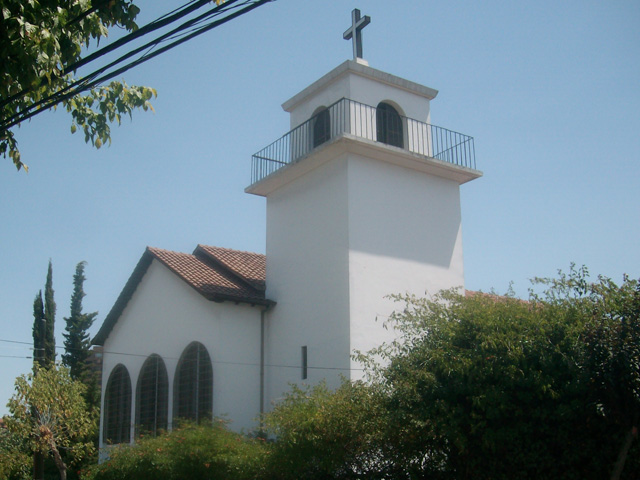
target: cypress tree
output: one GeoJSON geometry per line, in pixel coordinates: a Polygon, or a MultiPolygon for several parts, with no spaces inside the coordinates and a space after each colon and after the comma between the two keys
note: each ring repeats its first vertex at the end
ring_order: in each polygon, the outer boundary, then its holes
{"type": "Polygon", "coordinates": [[[44,329],[44,307],[41,290],[34,298],[33,311],[34,320],[33,327],[33,353],[34,365],[37,364],[44,367],[44,338],[45,334],[44,329]]]}
{"type": "MultiPolygon", "coordinates": [[[[54,329],[56,305],[54,299],[54,293],[52,285],[52,263],[50,259],[49,263],[45,287],[44,302],[42,296],[42,290],[36,295],[33,308],[34,314],[33,334],[34,346],[34,363],[44,368],[51,368],[55,363],[55,346],[54,329]]],[[[33,458],[34,472],[34,478],[38,480],[44,479],[45,458],[41,452],[36,451],[33,458]]]]}
{"type": "Polygon", "coordinates": [[[44,360],[49,365],[53,365],[55,362],[55,342],[54,331],[56,308],[56,304],[54,298],[54,291],[52,285],[52,263],[50,259],[49,263],[44,295],[44,317],[45,321],[44,330],[44,360]]]}
{"type": "Polygon", "coordinates": [[[83,289],[83,285],[86,278],[84,275],[84,269],[87,262],[79,262],[76,267],[76,271],[73,278],[74,287],[71,299],[70,316],[65,318],[66,326],[64,336],[65,353],[62,356],[63,364],[69,368],[71,376],[74,380],[83,380],[87,369],[87,361],[90,355],[90,339],[88,331],[97,316],[97,312],[87,313],[83,313],[82,300],[86,294],[83,289]]]}

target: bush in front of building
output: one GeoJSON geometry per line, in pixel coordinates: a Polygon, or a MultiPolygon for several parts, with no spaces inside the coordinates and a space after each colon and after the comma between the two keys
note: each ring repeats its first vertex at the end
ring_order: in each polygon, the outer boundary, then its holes
{"type": "Polygon", "coordinates": [[[187,424],[154,438],[143,436],[137,440],[135,445],[115,446],[110,450],[108,460],[81,473],[83,480],[117,480],[134,478],[138,480],[174,480],[191,478],[195,479],[238,480],[256,478],[266,452],[261,440],[251,439],[228,430],[223,421],[215,420],[212,424],[206,425],[187,424]]]}

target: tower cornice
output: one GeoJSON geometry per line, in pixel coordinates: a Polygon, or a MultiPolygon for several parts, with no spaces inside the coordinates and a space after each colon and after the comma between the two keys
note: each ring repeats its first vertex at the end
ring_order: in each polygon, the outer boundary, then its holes
{"type": "Polygon", "coordinates": [[[282,104],[282,108],[289,113],[298,105],[303,102],[308,98],[313,96],[318,92],[327,88],[327,86],[337,81],[344,76],[352,74],[371,79],[379,83],[391,86],[431,100],[437,96],[438,91],[434,89],[376,69],[353,60],[347,60],[294,96],[282,104]]]}

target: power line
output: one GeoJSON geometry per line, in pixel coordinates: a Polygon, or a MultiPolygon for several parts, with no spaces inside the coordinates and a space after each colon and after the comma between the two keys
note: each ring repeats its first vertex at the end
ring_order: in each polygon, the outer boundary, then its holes
{"type": "MultiPolygon", "coordinates": [[[[200,0],[196,2],[191,2],[182,6],[152,22],[132,32],[120,39],[107,46],[68,66],[64,70],[63,75],[76,70],[81,67],[134,40],[150,33],[172,23],[194,11],[210,3],[210,0],[200,0]]],[[[228,0],[225,5],[231,5],[239,0],[228,0]]],[[[215,7],[211,12],[220,10],[224,4],[215,7]]]]}
{"type": "MultiPolygon", "coordinates": [[[[96,77],[111,68],[139,53],[147,49],[154,47],[170,36],[191,27],[195,21],[202,20],[203,15],[193,20],[185,23],[168,33],[146,44],[127,53],[116,60],[98,69],[84,77],[68,85],[54,93],[30,105],[19,112],[4,120],[3,129],[8,129],[36,115],[41,112],[50,108],[67,99],[71,98],[98,85],[103,82],[112,78],[157,55],[144,55],[136,61],[134,61],[115,71],[96,79],[96,77]]],[[[215,16],[223,10],[220,5],[205,14],[203,17],[215,16]]],[[[229,0],[228,6],[239,0],[229,0]]]]}
{"type": "MultiPolygon", "coordinates": [[[[39,101],[32,104],[13,115],[3,120],[0,130],[6,130],[58,104],[83,92],[94,88],[102,83],[175,47],[189,40],[273,0],[247,0],[241,3],[241,9],[231,13],[223,18],[194,29],[194,26],[228,11],[237,0],[228,0],[228,2],[215,7],[204,14],[188,21],[178,27],[154,40],[123,55],[118,59],[78,80],[39,101]],[[139,58],[117,69],[98,78],[96,77],[144,50],[149,50],[139,58]],[[165,40],[182,36],[186,35],[161,49],[151,53],[154,48],[165,40]],[[191,34],[182,33],[188,29],[193,29],[191,34]]],[[[76,69],[115,49],[115,47],[98,55],[100,51],[95,53],[95,57],[81,65],[71,65],[76,69]]],[[[174,18],[173,22],[185,15],[181,12],[168,18],[174,18]]],[[[13,97],[14,100],[28,92],[24,92],[13,97]]],[[[145,32],[149,33],[159,28],[154,27],[145,32]]],[[[134,37],[123,42],[120,46],[134,39],[134,37]]],[[[161,26],[168,24],[164,19],[161,26]]],[[[194,6],[203,3],[198,1],[194,6]]]]}
{"type": "Polygon", "coordinates": [[[33,343],[34,342],[29,342],[19,341],[4,339],[0,339],[0,342],[10,343],[19,344],[32,345],[33,343]]]}
{"type": "MultiPolygon", "coordinates": [[[[211,359],[212,364],[229,365],[254,366],[260,366],[260,362],[237,362],[211,359]]],[[[308,366],[307,369],[341,371],[362,371],[362,368],[338,367],[308,366]]],[[[100,352],[95,352],[104,355],[106,354],[146,358],[151,355],[126,352],[106,351],[104,350],[100,352]]],[[[264,364],[265,367],[272,368],[292,368],[297,369],[301,368],[300,365],[274,364],[264,364]]],[[[27,342],[4,339],[0,339],[0,342],[19,344],[31,345],[31,342],[27,342]]],[[[175,357],[159,356],[164,360],[170,360],[179,361],[181,358],[175,357]]],[[[65,347],[56,345],[55,349],[64,349],[65,347]]],[[[16,357],[14,358],[33,358],[31,357],[16,357]]],[[[80,349],[72,349],[76,351],[80,349]]]]}
{"type": "MultiPolygon", "coordinates": [[[[198,8],[200,8],[210,2],[207,0],[201,0],[186,9],[187,5],[194,4],[194,0],[184,5],[140,28],[107,46],[102,48],[82,59],[72,64],[65,67],[61,77],[75,70],[134,40],[152,32],[177,20],[198,8]]],[[[32,91],[32,88],[28,88],[0,101],[0,107],[4,106],[32,91]]],[[[81,16],[86,16],[99,8],[98,5],[84,12],[81,16]]],[[[42,101],[33,104],[27,108],[32,108],[42,103],[42,101]]],[[[234,3],[239,0],[229,0],[228,4],[234,3]]],[[[79,17],[69,22],[69,24],[80,18],[79,17]]],[[[16,114],[8,119],[16,118],[16,114]]],[[[52,97],[48,96],[43,101],[52,97]]],[[[95,72],[87,77],[89,77],[97,72],[95,72]]]]}

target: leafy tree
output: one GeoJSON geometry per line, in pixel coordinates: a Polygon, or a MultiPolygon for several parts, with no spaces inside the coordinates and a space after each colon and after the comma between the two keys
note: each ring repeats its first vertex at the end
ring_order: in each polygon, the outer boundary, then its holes
{"type": "Polygon", "coordinates": [[[31,458],[28,454],[28,449],[25,448],[26,441],[9,431],[4,424],[0,423],[0,478],[5,479],[12,479],[28,480],[32,478],[30,474],[30,464],[31,458]]]}
{"type": "MultiPolygon", "coordinates": [[[[636,297],[629,293],[637,289],[637,282],[628,280],[618,289],[607,278],[589,284],[586,270],[573,270],[553,280],[537,281],[547,290],[526,302],[515,298],[481,294],[466,296],[453,292],[444,292],[431,299],[406,296],[396,297],[406,305],[391,320],[400,335],[398,341],[371,352],[388,362],[377,370],[377,378],[386,394],[388,460],[403,473],[395,478],[492,479],[538,479],[606,478],[612,475],[626,434],[635,435],[640,393],[637,384],[639,338],[630,332],[638,328],[636,297]],[[607,341],[584,341],[604,320],[607,341]],[[607,361],[586,361],[596,358],[607,361]]],[[[640,449],[637,442],[628,446],[622,478],[633,479],[640,473],[640,449]]]]}
{"type": "Polygon", "coordinates": [[[620,287],[606,278],[591,288],[591,295],[600,301],[594,301],[592,319],[586,328],[584,355],[584,370],[590,385],[591,399],[599,414],[603,416],[611,427],[612,444],[619,447],[617,458],[611,476],[612,480],[620,479],[628,459],[632,463],[631,468],[640,474],[640,462],[637,454],[630,459],[629,454],[635,442],[635,451],[639,452],[637,439],[640,426],[640,284],[627,280],[620,287]]]}
{"type": "Polygon", "coordinates": [[[36,366],[34,372],[20,377],[16,380],[15,387],[16,392],[8,404],[10,416],[5,417],[9,431],[23,441],[28,443],[30,451],[52,456],[60,474],[61,479],[65,480],[67,475],[67,465],[63,458],[63,451],[72,462],[77,462],[92,451],[94,445],[86,439],[92,428],[92,422],[83,398],[84,387],[81,383],[72,380],[66,368],[53,366],[47,370],[36,366]]]}
{"type": "MultiPolygon", "coordinates": [[[[70,374],[72,379],[81,381],[87,385],[89,390],[96,390],[95,385],[98,379],[88,364],[91,344],[88,332],[95,319],[97,312],[83,313],[82,301],[86,294],[83,288],[86,278],[84,274],[85,262],[79,262],[73,278],[74,287],[71,299],[70,316],[65,318],[66,326],[64,336],[65,352],[62,356],[63,365],[69,368],[70,374]]],[[[94,401],[88,402],[93,405],[94,401]]]]}
{"type": "Polygon", "coordinates": [[[292,390],[264,419],[267,430],[275,439],[270,449],[263,478],[284,480],[291,479],[322,479],[391,478],[383,455],[384,447],[382,434],[384,430],[385,414],[379,392],[373,386],[345,381],[334,393],[323,384],[310,388],[302,389],[294,386],[292,390]]]}
{"type": "MultiPolygon", "coordinates": [[[[77,63],[81,60],[83,49],[107,36],[109,27],[119,27],[129,31],[137,29],[135,20],[139,10],[131,0],[72,0],[65,2],[54,0],[27,1],[21,0],[1,0],[0,5],[0,56],[3,60],[0,67],[0,154],[11,159],[18,170],[27,166],[22,162],[13,130],[19,124],[28,109],[38,110],[52,107],[46,102],[51,95],[68,93],[79,79],[75,72],[77,63]]],[[[79,128],[84,134],[85,142],[89,142],[97,148],[111,140],[109,123],[120,122],[123,115],[131,115],[134,109],[141,108],[145,111],[151,107],[149,100],[156,95],[155,90],[145,87],[129,86],[123,81],[113,81],[107,86],[95,86],[84,93],[78,93],[73,96],[62,97],[62,105],[72,116],[71,132],[75,133],[79,128]]]]}
{"type": "Polygon", "coordinates": [[[394,462],[403,464],[411,477],[508,479],[517,471],[517,478],[562,478],[561,472],[575,472],[578,478],[585,478],[580,468],[582,458],[571,458],[564,447],[573,437],[572,430],[578,428],[583,416],[575,408],[576,393],[573,389],[578,369],[572,360],[575,356],[571,339],[567,334],[575,325],[565,325],[565,319],[542,316],[537,308],[515,299],[502,299],[480,296],[468,300],[450,291],[433,301],[406,297],[407,309],[395,319],[404,323],[403,328],[415,329],[400,355],[395,355],[383,377],[389,393],[390,422],[401,427],[393,436],[395,446],[394,462]]]}
{"type": "Polygon", "coordinates": [[[640,406],[640,288],[638,282],[626,279],[620,287],[605,277],[590,283],[587,269],[574,269],[556,278],[533,281],[543,291],[524,301],[513,297],[445,291],[431,298],[396,296],[405,306],[389,319],[399,339],[358,357],[368,366],[369,383],[345,384],[333,393],[322,385],[309,389],[296,388],[265,417],[265,425],[274,438],[262,478],[271,479],[305,478],[486,479],[636,479],[640,473],[640,447],[637,437],[640,406]]]}

